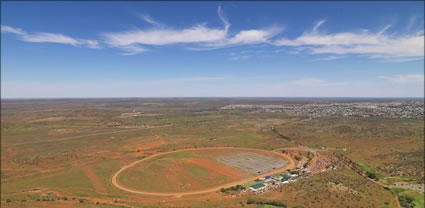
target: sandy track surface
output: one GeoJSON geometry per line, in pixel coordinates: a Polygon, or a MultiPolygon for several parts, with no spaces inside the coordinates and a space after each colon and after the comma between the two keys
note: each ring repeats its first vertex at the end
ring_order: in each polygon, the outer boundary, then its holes
{"type": "Polygon", "coordinates": [[[208,148],[198,148],[186,149],[174,151],[160,153],[134,162],[128,165],[123,167],[113,175],[112,180],[112,184],[121,190],[126,191],[132,193],[148,195],[161,196],[175,196],[179,197],[187,195],[203,194],[213,192],[219,191],[221,188],[225,188],[235,186],[239,184],[243,184],[254,180],[260,178],[267,176],[267,175],[279,173],[289,169],[292,169],[296,167],[296,165],[293,159],[287,156],[280,153],[263,150],[246,148],[221,147],[212,147],[208,148]],[[202,190],[185,192],[153,192],[136,190],[124,187],[118,183],[117,179],[119,175],[125,170],[133,166],[146,160],[152,159],[154,157],[171,153],[186,151],[195,150],[206,150],[208,149],[231,149],[240,150],[259,151],[270,152],[280,156],[284,157],[288,160],[288,164],[285,167],[266,173],[237,181],[217,186],[202,190]]]}

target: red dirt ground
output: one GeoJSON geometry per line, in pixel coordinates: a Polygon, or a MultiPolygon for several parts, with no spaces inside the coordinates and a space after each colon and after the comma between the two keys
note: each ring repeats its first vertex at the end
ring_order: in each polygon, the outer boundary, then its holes
{"type": "Polygon", "coordinates": [[[108,192],[106,190],[99,179],[89,166],[83,166],[83,169],[86,174],[92,183],[98,193],[105,194],[108,192]]]}

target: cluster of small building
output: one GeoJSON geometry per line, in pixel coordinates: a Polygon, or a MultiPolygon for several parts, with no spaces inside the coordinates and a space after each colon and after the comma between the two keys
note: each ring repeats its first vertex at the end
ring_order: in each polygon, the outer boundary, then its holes
{"type": "Polygon", "coordinates": [[[297,174],[284,173],[280,173],[280,174],[266,176],[266,177],[255,180],[255,182],[260,182],[256,184],[251,186],[247,189],[251,192],[257,193],[261,193],[265,191],[279,187],[279,185],[288,184],[289,182],[293,182],[296,181],[299,175],[297,174]]]}
{"type": "Polygon", "coordinates": [[[311,118],[315,117],[330,116],[342,116],[365,117],[388,117],[410,119],[424,119],[424,102],[401,101],[399,102],[367,102],[345,103],[336,103],[314,104],[293,104],[271,105],[248,105],[246,104],[230,105],[219,108],[222,110],[230,110],[241,109],[258,111],[263,112],[286,112],[292,114],[306,116],[311,118]]]}
{"type": "Polygon", "coordinates": [[[280,187],[283,185],[294,182],[298,180],[307,178],[311,176],[312,175],[310,171],[306,168],[297,168],[295,169],[290,171],[286,171],[282,173],[276,174],[272,174],[255,180],[256,184],[252,185],[249,187],[241,191],[241,194],[246,194],[255,195],[263,193],[267,191],[275,189],[280,187]]]}
{"type": "MultiPolygon", "coordinates": [[[[234,195],[234,197],[247,195],[256,195],[272,190],[279,188],[286,184],[295,182],[299,180],[305,179],[310,177],[314,174],[309,169],[309,167],[301,168],[303,167],[297,167],[296,169],[290,170],[277,174],[273,174],[254,180],[255,184],[245,188],[241,190],[238,194],[234,195]]],[[[327,167],[322,169],[321,172],[330,170],[334,170],[338,167],[335,165],[328,165],[327,167]]]]}

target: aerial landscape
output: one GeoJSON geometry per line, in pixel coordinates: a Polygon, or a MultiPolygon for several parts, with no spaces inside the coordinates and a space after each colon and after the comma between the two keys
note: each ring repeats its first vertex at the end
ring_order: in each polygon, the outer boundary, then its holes
{"type": "Polygon", "coordinates": [[[424,208],[425,173],[424,106],[424,2],[175,2],[2,2],[1,15],[1,207],[65,207],[158,208],[179,207],[326,208],[331,207],[424,208]],[[303,18],[294,18],[305,12],[303,18]]]}

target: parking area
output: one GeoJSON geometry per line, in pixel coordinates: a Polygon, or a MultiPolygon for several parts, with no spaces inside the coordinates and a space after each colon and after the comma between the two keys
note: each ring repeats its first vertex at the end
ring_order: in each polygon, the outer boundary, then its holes
{"type": "Polygon", "coordinates": [[[237,153],[229,155],[217,157],[217,161],[224,164],[229,166],[235,168],[254,174],[261,174],[269,172],[273,170],[278,169],[287,165],[288,161],[284,159],[275,158],[252,152],[240,152],[242,153],[237,153]]]}

